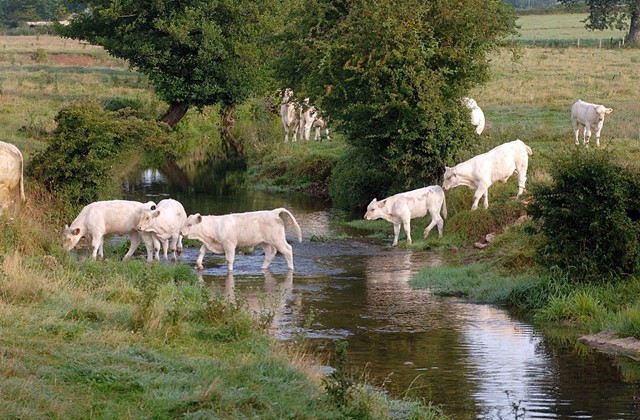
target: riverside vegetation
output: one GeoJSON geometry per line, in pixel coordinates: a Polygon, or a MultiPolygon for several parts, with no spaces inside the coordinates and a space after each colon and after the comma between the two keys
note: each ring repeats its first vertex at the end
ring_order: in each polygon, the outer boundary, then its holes
{"type": "MultiPolygon", "coordinates": [[[[354,393],[341,378],[323,388],[290,364],[291,356],[301,366],[309,365],[309,359],[295,350],[287,357],[262,334],[261,322],[236,305],[204,295],[190,270],[179,266],[146,266],[136,261],[126,265],[109,261],[98,263],[71,259],[57,244],[58,231],[70,210],[31,178],[27,178],[28,203],[19,213],[3,215],[0,290],[1,354],[0,414],[4,416],[70,415],[81,413],[105,416],[156,416],[197,415],[293,417],[368,415],[397,412],[424,417],[440,415],[414,404],[390,401],[359,386],[354,393]]],[[[541,242],[531,221],[512,224],[528,212],[523,202],[509,199],[515,194],[515,182],[492,186],[490,209],[468,212],[472,191],[457,189],[447,193],[449,213],[443,240],[415,241],[412,247],[438,249],[459,254],[464,265],[426,271],[413,284],[439,293],[469,296],[472,300],[502,303],[533,311],[540,321],[567,321],[585,331],[597,331],[608,325],[625,334],[638,336],[640,305],[638,280],[632,276],[595,283],[584,281],[563,270],[541,271],[535,252],[541,242]],[[498,239],[483,252],[468,251],[468,246],[490,232],[499,232],[498,239]]],[[[530,162],[529,185],[551,181],[552,163],[559,151],[572,148],[569,106],[578,98],[600,102],[615,109],[603,128],[603,150],[611,152],[611,164],[634,168],[639,153],[637,117],[638,50],[539,49],[523,49],[521,61],[512,62],[508,53],[493,56],[492,81],[471,93],[484,109],[490,128],[458,160],[463,160],[503,142],[520,138],[535,150],[530,162]],[[593,70],[584,74],[585,60],[593,70]]],[[[109,112],[120,113],[126,107],[153,118],[163,113],[163,105],[154,95],[145,77],[131,71],[98,48],[54,37],[41,36],[0,39],[0,87],[4,100],[0,106],[0,121],[6,129],[5,139],[23,150],[28,166],[55,140],[56,115],[74,99],[80,104],[99,103],[109,112]]],[[[331,182],[332,169],[348,150],[337,132],[332,142],[283,144],[280,121],[265,110],[263,98],[253,98],[237,110],[235,134],[246,143],[248,179],[264,188],[291,188],[326,193],[341,186],[331,182]]],[[[171,136],[156,135],[160,149],[173,144],[176,161],[188,174],[195,163],[217,157],[221,140],[209,115],[218,115],[217,110],[205,107],[202,113],[190,111],[171,136]]],[[[140,154],[130,152],[131,161],[116,160],[109,172],[115,178],[140,162],[140,154]]],[[[389,224],[359,221],[352,224],[389,239],[389,224]]],[[[411,223],[418,239],[426,221],[411,223]]],[[[598,151],[582,153],[587,160],[598,151]]],[[[365,162],[354,170],[367,171],[365,162]]]]}
{"type": "MultiPolygon", "coordinates": [[[[420,418],[442,418],[439,409],[419,402],[393,400],[364,384],[356,383],[347,369],[323,380],[316,367],[320,363],[305,352],[303,342],[288,348],[268,338],[266,333],[271,315],[266,311],[251,314],[243,302],[231,303],[203,288],[190,267],[183,265],[145,264],[138,260],[122,265],[117,256],[123,254],[117,245],[105,246],[106,261],[78,260],[62,250],[59,240],[61,226],[77,211],[76,202],[113,197],[118,186],[112,182],[137,165],[145,165],[170,152],[188,176],[195,163],[215,157],[220,144],[215,125],[207,116],[211,109],[190,113],[173,133],[153,121],[163,108],[142,76],[127,70],[122,62],[110,58],[99,48],[46,36],[0,38],[0,122],[5,127],[3,141],[14,143],[24,152],[28,175],[26,179],[28,203],[0,217],[0,417],[65,417],[170,418],[184,416],[230,418],[250,417],[279,418],[409,417],[420,418]],[[183,160],[189,150],[200,151],[183,160]]],[[[237,131],[253,139],[249,131],[275,126],[272,117],[260,116],[264,124],[240,125],[237,131]]],[[[239,111],[251,115],[258,108],[256,100],[239,111]]]]}

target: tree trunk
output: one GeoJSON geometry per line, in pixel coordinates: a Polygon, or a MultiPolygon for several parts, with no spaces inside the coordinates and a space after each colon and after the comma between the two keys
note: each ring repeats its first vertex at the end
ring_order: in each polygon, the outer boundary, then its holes
{"type": "Polygon", "coordinates": [[[235,138],[231,132],[231,130],[235,124],[235,120],[233,118],[234,105],[226,105],[222,111],[220,129],[224,146],[228,155],[232,152],[236,156],[241,156],[245,153],[242,144],[235,138]],[[229,149],[233,148],[233,151],[229,149]]]}
{"type": "Polygon", "coordinates": [[[188,104],[182,103],[174,103],[170,105],[168,110],[165,114],[161,119],[161,121],[166,123],[173,129],[177,125],[187,112],[189,108],[188,104]]]}
{"type": "Polygon", "coordinates": [[[629,44],[633,44],[637,45],[640,44],[640,1],[637,0],[635,10],[632,10],[631,17],[629,32],[626,42],[629,44]]]}

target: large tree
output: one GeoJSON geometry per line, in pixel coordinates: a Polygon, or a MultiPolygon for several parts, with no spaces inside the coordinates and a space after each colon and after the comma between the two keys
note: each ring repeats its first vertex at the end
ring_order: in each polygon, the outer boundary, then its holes
{"type": "Polygon", "coordinates": [[[640,0],[558,0],[562,3],[569,5],[573,5],[586,4],[589,8],[589,14],[585,22],[585,28],[593,30],[602,30],[609,29],[624,30],[628,29],[629,31],[625,42],[633,44],[640,44],[640,0]]]}
{"type": "Polygon", "coordinates": [[[243,146],[231,136],[229,129],[233,122],[232,109],[247,98],[261,79],[268,39],[272,2],[268,0],[195,0],[173,1],[139,0],[91,0],[87,11],[76,16],[69,26],[59,28],[62,35],[103,46],[111,55],[127,60],[132,68],[148,76],[158,95],[170,105],[162,120],[173,127],[180,121],[190,107],[201,107],[214,104],[222,104],[222,134],[241,154],[243,146]]]}
{"type": "Polygon", "coordinates": [[[310,96],[338,123],[347,140],[354,148],[348,159],[338,164],[332,182],[332,197],[337,200],[342,194],[347,202],[339,203],[348,206],[361,205],[366,196],[374,192],[383,194],[437,182],[445,163],[450,164],[458,151],[474,139],[468,113],[460,101],[474,87],[488,79],[489,61],[488,53],[497,49],[508,36],[514,33],[515,19],[511,6],[500,0],[408,0],[400,2],[393,0],[308,0],[299,5],[285,32],[286,40],[279,71],[285,83],[305,96],[310,96]],[[353,170],[355,161],[361,168],[353,170]]]}

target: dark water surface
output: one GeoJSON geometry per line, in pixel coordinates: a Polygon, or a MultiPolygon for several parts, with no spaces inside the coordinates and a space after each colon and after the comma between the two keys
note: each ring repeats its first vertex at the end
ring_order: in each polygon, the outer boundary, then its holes
{"type": "MultiPolygon", "coordinates": [[[[640,419],[640,364],[626,359],[618,359],[588,350],[572,341],[548,338],[531,325],[494,306],[471,304],[459,300],[432,296],[428,291],[411,290],[409,279],[420,269],[445,263],[448,255],[442,253],[385,248],[384,243],[361,240],[308,241],[310,237],[332,237],[344,232],[344,214],[332,210],[317,198],[300,194],[281,194],[236,190],[214,181],[205,181],[195,186],[176,186],[159,171],[149,170],[124,185],[126,198],[157,201],[169,196],[182,202],[187,213],[218,214],[286,207],[294,214],[303,231],[303,243],[294,242],[293,230],[287,230],[294,252],[295,273],[288,273],[283,256],[277,255],[267,272],[259,270],[264,256],[259,248],[251,255],[236,255],[233,274],[227,274],[223,256],[207,255],[203,279],[212,292],[246,301],[252,310],[274,315],[272,332],[280,339],[289,341],[305,333],[322,360],[327,360],[335,339],[347,339],[349,359],[357,376],[397,397],[423,398],[442,406],[446,414],[455,419],[496,418],[536,418],[640,419]]],[[[197,256],[198,248],[187,248],[181,262],[193,265],[197,256]]]]}

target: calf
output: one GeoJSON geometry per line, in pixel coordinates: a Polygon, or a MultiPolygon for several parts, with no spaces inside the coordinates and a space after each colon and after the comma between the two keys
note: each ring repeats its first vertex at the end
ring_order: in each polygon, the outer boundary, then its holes
{"type": "Polygon", "coordinates": [[[591,131],[592,127],[595,128],[596,136],[596,145],[600,147],[600,134],[604,123],[605,115],[609,114],[614,110],[611,108],[607,108],[603,105],[599,105],[579,100],[573,104],[572,109],[571,116],[573,131],[575,138],[575,144],[578,145],[579,141],[578,139],[580,126],[584,126],[583,135],[583,145],[588,146],[591,135],[591,131]]]}
{"type": "MultiPolygon", "coordinates": [[[[168,250],[170,247],[173,262],[177,260],[176,251],[179,256],[182,252],[182,238],[180,234],[180,229],[187,217],[185,210],[181,203],[172,199],[164,199],[159,202],[155,209],[143,212],[138,222],[136,227],[139,232],[148,232],[154,234],[163,246],[164,259],[168,262],[168,250]]],[[[154,256],[159,260],[159,248],[154,256]]]]}
{"type": "Polygon", "coordinates": [[[322,128],[325,128],[326,138],[330,141],[329,132],[326,120],[321,117],[321,111],[317,109],[318,108],[310,104],[309,98],[305,98],[301,106],[300,113],[300,125],[303,131],[304,140],[309,141],[311,129],[314,128],[315,132],[314,140],[320,141],[321,137],[320,133],[322,128]]]}
{"type": "Polygon", "coordinates": [[[0,141],[0,214],[2,213],[2,209],[8,206],[13,200],[14,191],[19,189],[20,198],[23,203],[26,199],[24,193],[23,158],[22,154],[18,148],[12,144],[0,141]]]}
{"type": "Polygon", "coordinates": [[[482,133],[485,127],[485,117],[483,112],[475,100],[471,98],[466,97],[462,99],[464,104],[471,112],[471,121],[472,125],[476,127],[476,132],[479,136],[482,133]]]}
{"type": "Polygon", "coordinates": [[[499,181],[506,182],[515,171],[518,175],[518,190],[516,198],[520,196],[525,189],[526,175],[528,164],[528,156],[532,154],[531,148],[518,139],[511,142],[505,143],[483,154],[474,157],[453,167],[445,167],[443,188],[447,190],[461,185],[465,185],[472,189],[475,188],[474,201],[471,210],[477,209],[480,198],[484,196],[484,208],[488,208],[488,188],[494,183],[499,181]]]}
{"type": "Polygon", "coordinates": [[[295,225],[298,241],[302,242],[302,235],[299,225],[291,213],[285,208],[270,210],[231,214],[219,216],[202,216],[198,214],[190,215],[184,223],[180,233],[188,238],[200,240],[203,244],[196,262],[196,266],[199,270],[203,269],[202,261],[207,251],[219,254],[224,253],[229,271],[233,271],[236,246],[251,246],[262,245],[265,255],[264,263],[261,268],[266,269],[270,264],[277,252],[282,253],[286,259],[289,270],[294,270],[292,248],[286,241],[284,224],[281,215],[286,214],[295,225]]]}
{"type": "Polygon", "coordinates": [[[155,209],[155,203],[151,201],[145,203],[123,200],[112,200],[110,201],[98,201],[85,206],[70,226],[66,225],[63,231],[63,246],[68,251],[74,248],[82,237],[91,237],[92,256],[95,260],[98,254],[103,259],[103,238],[105,234],[127,234],[132,242],[129,249],[122,261],[127,261],[135,251],[142,239],[147,250],[147,261],[152,261],[153,257],[154,240],[151,233],[137,231],[136,226],[143,212],[155,209]]]}
{"type": "Polygon", "coordinates": [[[392,246],[397,246],[401,224],[403,225],[407,238],[407,244],[412,244],[410,225],[410,220],[414,218],[424,217],[428,212],[432,219],[430,224],[426,227],[423,233],[425,239],[436,224],[438,228],[439,237],[442,237],[444,220],[447,216],[446,202],[444,192],[440,186],[430,186],[394,195],[378,202],[375,197],[368,206],[364,219],[371,220],[382,218],[392,223],[394,227],[394,238],[392,246]]]}

